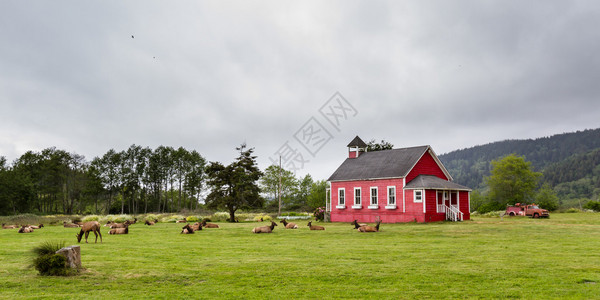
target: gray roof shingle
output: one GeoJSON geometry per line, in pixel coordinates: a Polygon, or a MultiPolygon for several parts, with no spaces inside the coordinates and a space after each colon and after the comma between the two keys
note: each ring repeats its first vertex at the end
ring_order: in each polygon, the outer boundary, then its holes
{"type": "Polygon", "coordinates": [[[396,178],[406,176],[411,169],[429,148],[429,146],[419,146],[415,147],[378,151],[362,153],[358,158],[347,158],[329,178],[328,181],[362,180],[380,178],[396,178]]]}
{"type": "Polygon", "coordinates": [[[419,189],[423,188],[430,189],[456,190],[461,190],[472,191],[469,188],[453,182],[444,180],[436,176],[430,175],[419,175],[408,183],[406,184],[405,189],[419,189]]]}

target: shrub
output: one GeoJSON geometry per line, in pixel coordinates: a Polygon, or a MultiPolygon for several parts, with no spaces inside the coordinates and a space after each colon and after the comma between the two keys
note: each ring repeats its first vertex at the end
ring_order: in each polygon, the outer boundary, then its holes
{"type": "Polygon", "coordinates": [[[272,217],[270,215],[266,214],[258,214],[252,219],[257,222],[261,221],[261,217],[263,221],[272,221],[272,217]]]}
{"type": "Polygon", "coordinates": [[[186,216],[186,221],[189,222],[199,222],[200,218],[197,216],[188,216],[187,218],[186,216]]]}
{"type": "Polygon", "coordinates": [[[584,206],[584,208],[592,210],[598,212],[600,212],[600,201],[588,201],[584,206]]]}
{"type": "Polygon", "coordinates": [[[69,274],[67,265],[66,264],[66,259],[64,256],[57,254],[47,254],[36,258],[34,262],[35,269],[39,271],[40,275],[51,276],[65,276],[69,274]]]}
{"type": "Polygon", "coordinates": [[[176,221],[180,220],[185,219],[185,217],[181,215],[172,215],[163,218],[163,222],[175,223],[176,221]]]}
{"type": "Polygon", "coordinates": [[[153,221],[159,219],[159,216],[158,216],[154,214],[150,214],[146,215],[143,219],[143,221],[153,221]]]}
{"type": "Polygon", "coordinates": [[[576,208],[570,208],[566,210],[565,209],[565,213],[577,213],[582,211],[576,208]]]}
{"type": "Polygon", "coordinates": [[[100,220],[100,216],[94,215],[87,215],[89,216],[85,216],[82,220],[83,222],[98,221],[100,220]]]}
{"type": "Polygon", "coordinates": [[[32,263],[35,269],[39,271],[40,275],[49,276],[66,276],[71,274],[71,270],[66,263],[67,261],[65,257],[55,253],[65,246],[65,241],[56,243],[46,241],[32,249],[32,251],[37,256],[32,263]]]}
{"type": "Polygon", "coordinates": [[[229,219],[229,217],[230,217],[228,212],[215,212],[211,217],[212,220],[217,221],[225,221],[229,219]]]}
{"type": "Polygon", "coordinates": [[[316,208],[313,214],[313,215],[317,221],[322,221],[324,220],[325,212],[325,207],[319,207],[317,208],[316,208]]]}

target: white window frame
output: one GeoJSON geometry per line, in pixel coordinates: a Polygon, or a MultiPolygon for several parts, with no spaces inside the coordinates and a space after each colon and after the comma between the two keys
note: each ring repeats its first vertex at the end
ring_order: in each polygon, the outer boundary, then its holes
{"type": "Polygon", "coordinates": [[[335,207],[338,209],[344,209],[346,208],[345,203],[345,188],[338,188],[338,205],[335,207]],[[343,203],[340,203],[340,199],[343,199],[343,203]],[[340,195],[342,194],[343,194],[341,198],[340,195]]]}
{"type": "Polygon", "coordinates": [[[397,208],[396,201],[397,201],[396,186],[388,186],[387,189],[387,205],[384,207],[387,209],[395,209],[397,208]],[[390,196],[393,196],[394,202],[395,203],[390,203],[390,196]],[[393,189],[393,195],[390,194],[390,189],[393,189]]]}
{"type": "Polygon", "coordinates": [[[423,190],[414,190],[413,193],[413,202],[416,203],[421,203],[423,202],[424,194],[423,190]],[[417,193],[419,193],[419,201],[417,198],[417,193]]]}
{"type": "Polygon", "coordinates": [[[370,187],[370,191],[369,204],[368,208],[371,209],[377,209],[379,208],[378,199],[378,187],[370,187]],[[375,203],[373,203],[373,191],[375,191],[375,203]]]}
{"type": "Polygon", "coordinates": [[[355,187],[354,190],[354,202],[352,206],[353,209],[362,209],[362,192],[360,187],[355,187]],[[357,203],[357,190],[359,194],[359,195],[358,199],[359,203],[357,203]]]}

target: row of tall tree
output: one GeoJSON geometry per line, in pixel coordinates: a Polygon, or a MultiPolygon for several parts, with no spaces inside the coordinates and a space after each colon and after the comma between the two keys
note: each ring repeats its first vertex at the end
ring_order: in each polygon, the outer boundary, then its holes
{"type": "Polygon", "coordinates": [[[28,151],[9,165],[4,158],[0,158],[0,214],[35,213],[47,214],[52,213],[77,214],[88,213],[122,213],[169,212],[178,211],[184,208],[195,209],[198,205],[204,182],[205,159],[196,151],[189,151],[181,147],[177,149],[164,146],[153,149],[132,144],[127,150],[118,152],[113,149],[89,162],[81,155],[52,147],[38,152],[28,151]]]}
{"type": "Polygon", "coordinates": [[[221,209],[229,211],[231,221],[235,221],[235,212],[240,209],[267,209],[272,211],[279,206],[275,199],[282,195],[283,205],[279,207],[288,210],[311,210],[324,204],[327,184],[324,180],[315,182],[309,174],[299,179],[290,171],[272,165],[263,172],[259,169],[252,149],[243,144],[237,148],[239,155],[230,165],[224,165],[219,162],[207,162],[197,151],[161,146],[155,149],[134,145],[123,151],[111,150],[89,162],[81,155],[50,147],[39,152],[28,151],[8,166],[5,157],[0,157],[0,214],[36,213],[45,214],[61,213],[66,214],[93,214],[122,213],[133,214],[153,212],[178,212],[184,209],[193,210],[200,208],[221,209]]]}

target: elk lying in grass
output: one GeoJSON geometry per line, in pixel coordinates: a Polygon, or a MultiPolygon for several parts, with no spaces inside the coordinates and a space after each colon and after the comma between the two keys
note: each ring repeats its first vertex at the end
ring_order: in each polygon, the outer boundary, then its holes
{"type": "Polygon", "coordinates": [[[100,230],[100,224],[96,221],[91,221],[83,224],[79,234],[76,235],[77,239],[78,239],[78,243],[80,242],[84,234],[85,234],[85,239],[87,244],[88,243],[87,239],[88,239],[89,232],[93,232],[96,236],[95,243],[97,243],[98,234],[99,235],[101,239],[101,244],[102,242],[102,236],[100,230]]]}
{"type": "Polygon", "coordinates": [[[368,224],[364,223],[358,223],[357,220],[355,220],[350,224],[355,226],[354,230],[355,229],[357,229],[362,226],[368,226],[368,224]]]}
{"type": "Polygon", "coordinates": [[[115,223],[113,222],[110,226],[111,229],[120,228],[125,228],[129,226],[128,224],[124,223],[115,223]]]}
{"type": "Polygon", "coordinates": [[[137,223],[137,218],[134,218],[133,222],[132,220],[127,220],[123,223],[125,224],[130,225],[137,223]]]}
{"type": "Polygon", "coordinates": [[[194,231],[197,231],[202,230],[203,225],[201,223],[198,222],[194,223],[194,224],[190,226],[194,231]]]}
{"type": "Polygon", "coordinates": [[[186,223],[187,221],[185,218],[184,219],[178,220],[176,220],[176,223],[186,223]]]}
{"type": "Polygon", "coordinates": [[[150,226],[155,225],[155,222],[154,221],[150,221],[146,220],[145,223],[145,225],[149,225],[150,226]]]}
{"type": "Polygon", "coordinates": [[[123,228],[114,228],[109,231],[109,234],[113,235],[114,234],[128,234],[128,226],[127,226],[123,228]]]}
{"type": "Polygon", "coordinates": [[[284,219],[279,223],[283,223],[286,229],[297,229],[298,227],[298,225],[294,223],[288,223],[286,219],[284,219]]]}
{"type": "Polygon", "coordinates": [[[378,221],[376,225],[377,226],[361,226],[358,228],[356,229],[360,232],[377,232],[379,231],[379,227],[381,223],[381,221],[378,221]]]}
{"type": "Polygon", "coordinates": [[[194,233],[194,229],[191,228],[189,224],[186,224],[182,229],[181,234],[192,234],[194,233]]]}
{"type": "Polygon", "coordinates": [[[310,230],[324,230],[326,229],[322,226],[314,225],[312,225],[312,221],[311,221],[309,222],[308,222],[307,226],[309,226],[310,230]]]}
{"type": "Polygon", "coordinates": [[[72,223],[68,223],[65,221],[64,223],[63,221],[63,226],[66,228],[73,228],[80,227],[80,225],[72,223]]]}
{"type": "Polygon", "coordinates": [[[203,220],[201,224],[203,226],[201,227],[208,228],[218,228],[220,227],[216,224],[212,223],[207,223],[206,220],[203,220]]]}
{"type": "Polygon", "coordinates": [[[277,224],[275,222],[271,221],[271,225],[270,226],[266,226],[258,227],[253,228],[252,232],[255,233],[272,233],[272,230],[273,232],[275,226],[277,226],[277,224]]]}
{"type": "Polygon", "coordinates": [[[44,225],[42,224],[40,224],[36,226],[34,225],[29,225],[27,226],[33,229],[40,229],[44,227],[44,225]]]}
{"type": "Polygon", "coordinates": [[[23,225],[18,231],[18,233],[32,233],[34,231],[31,227],[23,225]]]}
{"type": "Polygon", "coordinates": [[[2,227],[4,229],[16,229],[20,227],[17,225],[5,225],[3,222],[2,227]]]}

